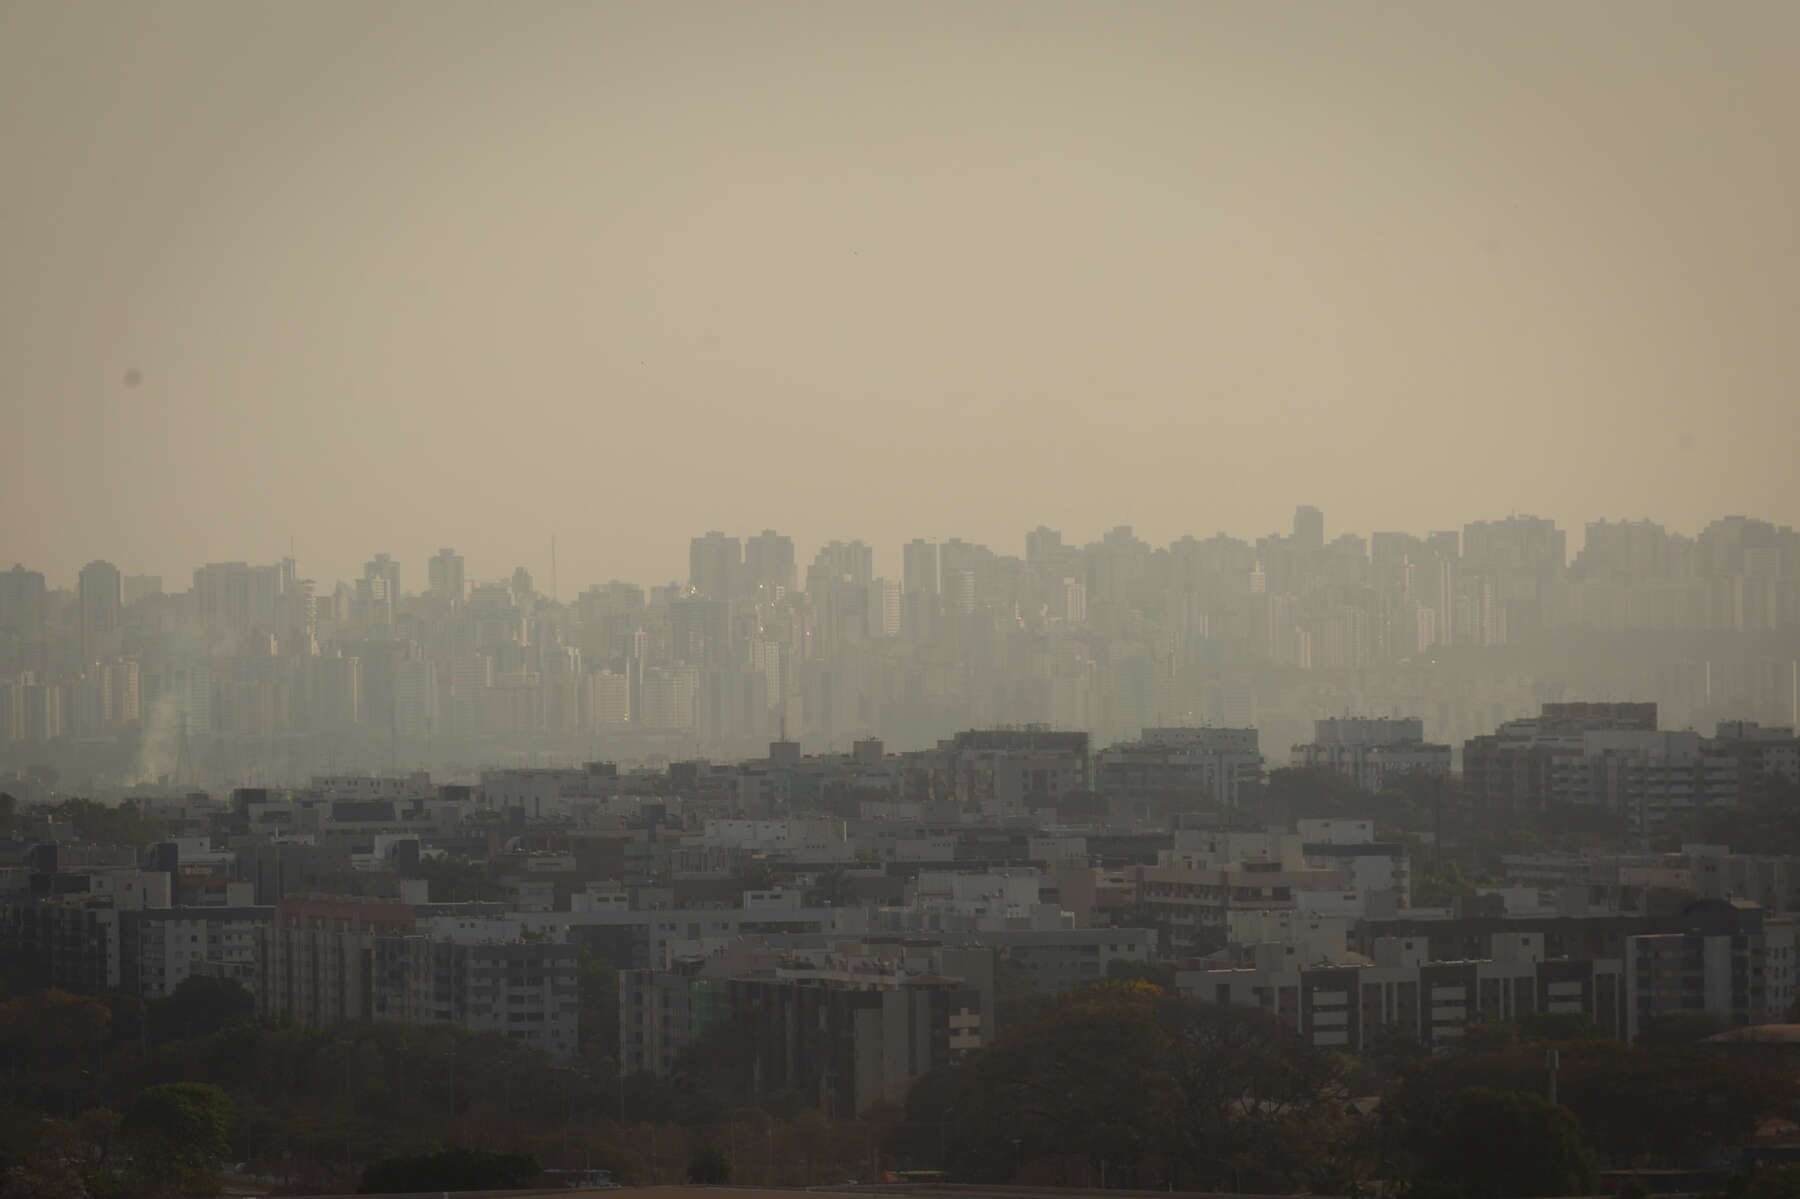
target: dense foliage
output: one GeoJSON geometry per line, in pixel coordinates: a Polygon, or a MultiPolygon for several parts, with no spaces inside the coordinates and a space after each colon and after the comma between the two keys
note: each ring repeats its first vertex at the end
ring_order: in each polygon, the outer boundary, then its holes
{"type": "Polygon", "coordinates": [[[423,1154],[385,1158],[370,1164],[363,1173],[358,1193],[368,1194],[499,1189],[514,1189],[526,1186],[541,1172],[537,1160],[521,1154],[488,1152],[474,1149],[458,1148],[423,1154]]]}

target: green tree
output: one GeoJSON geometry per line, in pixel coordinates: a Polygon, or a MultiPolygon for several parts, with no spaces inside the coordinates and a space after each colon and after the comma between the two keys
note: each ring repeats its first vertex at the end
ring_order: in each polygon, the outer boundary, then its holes
{"type": "Polygon", "coordinates": [[[152,1039],[159,1042],[179,1038],[209,1036],[236,1021],[255,1017],[255,998],[235,980],[205,976],[191,975],[180,983],[173,993],[148,1005],[149,1032],[152,1039]]]}
{"type": "Polygon", "coordinates": [[[1636,1043],[1639,1047],[1648,1048],[1694,1045],[1728,1029],[1729,1025],[1724,1018],[1714,1013],[1698,1012],[1666,1012],[1649,1019],[1640,1031],[1636,1043]]]}
{"type": "Polygon", "coordinates": [[[142,1193],[176,1195],[216,1193],[218,1162],[229,1150],[228,1134],[234,1106],[223,1090],[211,1084],[182,1082],[157,1085],[141,1091],[128,1108],[118,1131],[131,1148],[135,1177],[142,1193]]]}
{"type": "Polygon", "coordinates": [[[586,945],[578,950],[578,1032],[582,1054],[591,1062],[618,1059],[619,1011],[618,970],[586,945]]]}
{"type": "Polygon", "coordinates": [[[1604,1035],[1597,1023],[1589,1016],[1576,1012],[1572,1013],[1541,1011],[1533,1013],[1519,1021],[1519,1029],[1524,1036],[1538,1040],[1561,1041],[1578,1041],[1599,1039],[1604,1035]]]}
{"type": "Polygon", "coordinates": [[[421,858],[418,865],[418,876],[428,882],[428,897],[433,903],[456,902],[495,901],[505,898],[505,890],[483,865],[464,859],[436,855],[421,858]]]}
{"type": "Polygon", "coordinates": [[[1143,981],[1170,993],[1174,991],[1175,964],[1114,959],[1108,963],[1106,978],[1111,981],[1143,981]]]}
{"type": "Polygon", "coordinates": [[[690,1182],[702,1185],[728,1185],[732,1180],[731,1164],[726,1152],[715,1146],[707,1146],[695,1153],[688,1166],[688,1178],[690,1182]]]}
{"type": "Polygon", "coordinates": [[[517,1189],[526,1186],[542,1171],[537,1160],[523,1154],[494,1152],[465,1148],[452,1148],[431,1153],[383,1158],[366,1167],[360,1180],[359,1193],[440,1192],[517,1189]]]}
{"type": "Polygon", "coordinates": [[[1764,1166],[1751,1176],[1746,1199],[1800,1199],[1800,1163],[1764,1166]]]}
{"type": "Polygon", "coordinates": [[[1580,1125],[1572,1113],[1538,1095],[1468,1087],[1452,1095],[1438,1118],[1422,1131],[1419,1178],[1429,1183],[1459,1187],[1469,1192],[1486,1192],[1501,1199],[1593,1193],[1596,1176],[1594,1154],[1582,1137],[1580,1125]]]}
{"type": "Polygon", "coordinates": [[[850,905],[850,888],[849,875],[842,867],[832,866],[820,872],[805,895],[805,903],[809,906],[824,906],[842,907],[850,905]]]}
{"type": "Polygon", "coordinates": [[[1218,1189],[1294,1190],[1303,1187],[1325,1167],[1326,1149],[1345,1137],[1348,1099],[1343,1059],[1312,1047],[1268,1013],[1246,1008],[1171,998],[1160,1006],[1174,1048],[1166,1067],[1173,1072],[1179,1117],[1173,1149],[1186,1170],[1218,1189]]]}

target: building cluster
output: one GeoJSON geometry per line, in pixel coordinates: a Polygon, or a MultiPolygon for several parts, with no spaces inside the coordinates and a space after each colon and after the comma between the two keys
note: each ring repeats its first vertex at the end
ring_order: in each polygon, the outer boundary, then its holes
{"type": "Polygon", "coordinates": [[[1494,733],[1467,740],[1462,750],[1462,784],[1477,810],[1497,824],[1506,825],[1525,812],[1540,812],[1550,805],[1597,808],[1617,815],[1639,834],[1711,807],[1734,807],[1744,795],[1761,794],[1775,779],[1800,780],[1800,746],[1791,727],[1764,727],[1750,721],[1721,721],[1711,738],[1693,730],[1660,730],[1655,703],[1545,703],[1538,716],[1505,722],[1494,733]]]}
{"type": "MultiPolygon", "coordinates": [[[[790,740],[735,764],[688,759],[659,769],[495,767],[462,784],[425,775],[319,775],[300,787],[135,797],[135,811],[161,833],[147,845],[96,845],[39,812],[0,847],[0,954],[50,986],[166,998],[194,975],[233,979],[253,993],[259,1011],[319,1025],[364,1020],[447,1022],[502,1034],[570,1063],[582,1047],[580,963],[589,954],[619,971],[617,1050],[627,1070],[669,1072],[688,1050],[722,1035],[750,1048],[762,1086],[794,1090],[835,1114],[900,1097],[912,1079],[994,1039],[1006,990],[1065,991],[1119,974],[1168,968],[1184,994],[1267,1010],[1318,1044],[1358,1051],[1394,1035],[1442,1047],[1479,1021],[1579,1015],[1610,1037],[1633,1038],[1662,1013],[1706,1011],[1735,1026],[1783,1020],[1794,1001],[1800,859],[1734,854],[1722,848],[1507,858],[1505,880],[1434,907],[1417,901],[1414,861],[1425,841],[1362,818],[1306,819],[1266,828],[1249,816],[1264,778],[1256,729],[1154,728],[1094,753],[1085,734],[1030,728],[966,730],[928,750],[894,753],[870,739],[841,754],[806,755],[790,740]]],[[[1503,740],[1551,749],[1543,799],[1645,811],[1630,787],[1595,788],[1592,777],[1645,780],[1612,757],[1657,735],[1654,705],[1554,703],[1503,740]]],[[[1448,774],[1448,747],[1424,742],[1421,720],[1325,718],[1291,759],[1364,791],[1448,774]]],[[[1736,724],[1705,740],[1705,754],[1731,763],[1732,788],[1706,791],[1705,802],[1736,803],[1739,789],[1799,780],[1793,732],[1736,724]]]]}
{"type": "MultiPolygon", "coordinates": [[[[323,585],[303,576],[296,562],[202,564],[184,590],[95,560],[65,589],[21,565],[0,573],[0,769],[89,769],[96,783],[169,778],[184,785],[226,787],[262,768],[270,778],[418,763],[445,772],[531,753],[662,762],[703,753],[740,758],[776,737],[826,749],[878,734],[897,744],[930,744],[960,728],[1039,723],[1114,742],[1163,725],[1253,726],[1294,741],[1314,719],[1348,711],[1418,712],[1453,743],[1531,709],[1557,686],[1591,693],[1609,683],[1655,697],[1684,724],[1714,723],[1728,713],[1793,724],[1800,686],[1800,534],[1754,519],[1726,516],[1691,538],[1648,523],[1592,523],[1573,562],[1554,523],[1522,515],[1426,534],[1327,535],[1322,512],[1301,507],[1289,532],[1245,541],[1222,534],[1152,547],[1123,526],[1079,547],[1047,527],[1026,534],[1022,557],[953,538],[904,544],[896,568],[877,573],[875,551],[862,541],[830,541],[804,563],[790,538],[769,530],[745,539],[715,531],[692,539],[686,582],[647,587],[616,581],[546,596],[523,567],[491,582],[469,577],[462,556],[445,548],[426,561],[423,580],[382,552],[352,581],[323,585]],[[1590,653],[1570,653],[1561,634],[1580,629],[1590,653]]],[[[1407,731],[1344,725],[1338,744],[1379,773],[1407,731]]]]}

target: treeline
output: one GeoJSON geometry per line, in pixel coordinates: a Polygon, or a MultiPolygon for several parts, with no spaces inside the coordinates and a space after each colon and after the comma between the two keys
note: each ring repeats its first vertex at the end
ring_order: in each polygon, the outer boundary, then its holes
{"type": "Polygon", "coordinates": [[[1531,1029],[1477,1025],[1457,1050],[1432,1056],[1398,1035],[1357,1057],[1314,1047],[1261,1011],[1187,1000],[1145,980],[1113,980],[1048,1003],[989,1048],[919,1078],[902,1104],[880,1103],[854,1120],[827,1120],[809,1095],[759,1091],[754,1049],[729,1025],[685,1056],[669,1078],[619,1077],[610,1062],[563,1068],[503,1037],[441,1025],[366,1024],[317,1029],[257,1020],[201,987],[132,1027],[129,1006],[50,990],[0,1005],[0,1197],[59,1194],[78,1199],[209,1193],[219,1162],[238,1164],[276,1193],[346,1192],[385,1178],[490,1177],[489,1170],[605,1168],[627,1184],[694,1180],[798,1187],[876,1178],[895,1170],[943,1170],[958,1181],[1333,1194],[1399,1183],[1443,1195],[1593,1194],[1597,1169],[1694,1165],[1711,1148],[1751,1144],[1763,1122],[1800,1117],[1795,1067],[1763,1046],[1746,1049],[1703,1041],[1715,1027],[1702,1020],[1670,1022],[1636,1048],[1592,1039],[1580,1022],[1541,1022],[1531,1029]],[[1546,1047],[1559,1048],[1558,1105],[1547,1101],[1546,1047]]]}
{"type": "Polygon", "coordinates": [[[1633,1047],[1597,1040],[1545,1042],[1516,1027],[1477,1027],[1464,1047],[1435,1056],[1396,1036],[1375,1053],[1354,1057],[1312,1046],[1264,1012],[1185,999],[1143,982],[1111,982],[1071,995],[1046,1016],[1003,1036],[997,1046],[918,1080],[886,1149],[899,1169],[944,1169],[963,1181],[1344,1195],[1379,1184],[1415,1186],[1436,1194],[1506,1196],[1594,1193],[1597,1169],[1692,1166],[1711,1148],[1752,1144],[1762,1121],[1800,1116],[1800,1092],[1793,1063],[1692,1040],[1711,1028],[1672,1029],[1663,1044],[1633,1047]],[[1548,1102],[1545,1050],[1554,1043],[1560,1052],[1559,1104],[1548,1102]]]}
{"type": "Polygon", "coordinates": [[[168,999],[146,1005],[133,998],[40,991],[0,1001],[0,1198],[54,1195],[71,1199],[215,1193],[220,1165],[237,1166],[275,1193],[343,1193],[391,1177],[486,1178],[524,1162],[554,1170],[609,1169],[624,1183],[681,1182],[696,1174],[796,1186],[841,1181],[866,1174],[892,1121],[828,1122],[792,1091],[749,1102],[688,1062],[670,1079],[619,1076],[610,1058],[557,1067],[543,1054],[493,1033],[472,1033],[452,1025],[350,1024],[323,1029],[253,1018],[250,997],[229,981],[194,978],[168,999]],[[146,1147],[181,1149],[172,1165],[146,1147]],[[203,1086],[200,1092],[168,1092],[177,1084],[203,1086]]]}

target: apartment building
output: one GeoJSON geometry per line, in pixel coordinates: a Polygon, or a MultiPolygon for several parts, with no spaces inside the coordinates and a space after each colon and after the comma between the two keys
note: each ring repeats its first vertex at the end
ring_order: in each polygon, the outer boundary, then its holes
{"type": "Polygon", "coordinates": [[[836,950],[764,951],[742,946],[709,962],[688,961],[675,971],[622,971],[620,977],[621,1046],[625,1069],[668,1074],[685,1050],[730,1021],[756,1049],[756,1074],[765,1090],[798,1090],[832,1117],[854,1118],[882,1099],[900,1102],[912,1081],[929,1070],[949,1064],[984,1044],[983,1021],[991,1003],[993,951],[891,943],[841,946],[836,950]]]}
{"type": "Polygon", "coordinates": [[[1421,718],[1342,718],[1316,720],[1314,741],[1291,747],[1290,764],[1297,768],[1330,770],[1347,778],[1361,790],[1377,794],[1406,775],[1448,776],[1453,755],[1450,745],[1425,743],[1421,718]]]}
{"type": "Polygon", "coordinates": [[[1432,961],[1424,938],[1382,938],[1371,961],[1307,965],[1299,945],[1274,943],[1256,946],[1254,963],[1244,967],[1178,972],[1177,989],[1194,998],[1255,1008],[1271,1013],[1314,1045],[1356,1052],[1373,1046],[1382,1036],[1401,1035],[1432,1048],[1458,1041],[1474,1021],[1517,1021],[1541,1011],[1587,1015],[1607,1037],[1624,1037],[1626,1024],[1624,964],[1618,959],[1548,959],[1540,935],[1521,933],[1495,937],[1486,959],[1432,961]]]}
{"type": "Polygon", "coordinates": [[[171,995],[189,976],[231,977],[253,993],[256,987],[256,932],[270,923],[276,913],[273,907],[240,906],[175,908],[121,913],[119,924],[121,988],[149,1000],[171,995]]]}
{"type": "Polygon", "coordinates": [[[1682,929],[1676,932],[1631,937],[1626,948],[1629,1035],[1634,1039],[1659,1015],[1682,1013],[1714,1014],[1736,1028],[1785,1021],[1796,996],[1796,945],[1800,924],[1791,918],[1770,918],[1759,905],[1743,900],[1703,899],[1690,904],[1682,913],[1682,929]]]}
{"type": "Polygon", "coordinates": [[[282,900],[276,907],[273,919],[256,930],[256,995],[258,1016],[290,1018],[316,1027],[377,1018],[376,945],[381,937],[415,933],[416,919],[413,907],[398,902],[311,896],[282,900]]]}

